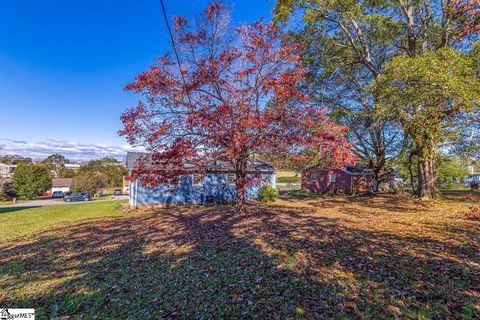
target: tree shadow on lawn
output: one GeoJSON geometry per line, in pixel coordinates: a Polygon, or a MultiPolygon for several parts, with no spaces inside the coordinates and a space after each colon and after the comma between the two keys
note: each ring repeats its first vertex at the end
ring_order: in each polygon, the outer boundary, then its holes
{"type": "Polygon", "coordinates": [[[479,316],[473,305],[479,303],[480,281],[478,262],[478,242],[469,249],[423,237],[409,237],[347,227],[341,218],[323,217],[306,208],[251,207],[246,215],[235,215],[228,205],[205,209],[174,208],[161,210],[157,213],[85,223],[53,231],[27,243],[11,243],[0,248],[0,305],[11,307],[35,307],[39,318],[139,318],[148,319],[171,318],[269,318],[278,319],[301,318],[402,318],[479,316]]]}
{"type": "Polygon", "coordinates": [[[2,214],[7,213],[20,211],[28,209],[37,208],[42,206],[21,206],[19,207],[0,207],[0,214],[2,214]]]}

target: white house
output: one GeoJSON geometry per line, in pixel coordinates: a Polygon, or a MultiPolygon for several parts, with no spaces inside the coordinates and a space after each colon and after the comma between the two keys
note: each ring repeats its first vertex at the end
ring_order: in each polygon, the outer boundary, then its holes
{"type": "Polygon", "coordinates": [[[16,165],[6,164],[0,163],[0,178],[11,178],[13,177],[13,173],[16,167],[16,165]]]}

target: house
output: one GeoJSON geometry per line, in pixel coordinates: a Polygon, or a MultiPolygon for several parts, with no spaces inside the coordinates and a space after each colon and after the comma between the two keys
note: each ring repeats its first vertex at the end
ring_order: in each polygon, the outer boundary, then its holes
{"type": "Polygon", "coordinates": [[[74,187],[74,179],[70,178],[54,178],[56,179],[52,179],[52,188],[51,192],[60,191],[65,193],[69,193],[73,191],[74,187]]]}
{"type": "MultiPolygon", "coordinates": [[[[142,185],[140,179],[129,182],[129,203],[131,207],[145,207],[162,205],[201,204],[205,204],[212,200],[216,202],[230,202],[236,200],[235,178],[235,174],[231,166],[223,164],[218,164],[209,168],[202,172],[193,172],[189,174],[181,176],[173,181],[169,184],[164,184],[151,188],[142,185]]],[[[246,192],[246,198],[257,198],[259,189],[266,184],[275,187],[275,177],[276,169],[271,165],[261,161],[255,161],[250,167],[248,171],[248,175],[262,182],[249,186],[246,192]]],[[[127,168],[130,174],[137,160],[143,153],[136,152],[127,152],[127,168]]]]}
{"type": "Polygon", "coordinates": [[[14,171],[17,165],[0,163],[0,178],[12,178],[13,176],[14,171]]]}
{"type": "Polygon", "coordinates": [[[359,167],[350,167],[327,170],[322,170],[317,167],[310,167],[303,171],[302,176],[302,190],[314,193],[334,193],[355,194],[360,193],[373,192],[375,179],[374,174],[371,170],[359,167]]]}
{"type": "Polygon", "coordinates": [[[75,171],[80,169],[81,165],[77,163],[65,163],[64,166],[65,169],[68,169],[75,170],[75,171]]]}

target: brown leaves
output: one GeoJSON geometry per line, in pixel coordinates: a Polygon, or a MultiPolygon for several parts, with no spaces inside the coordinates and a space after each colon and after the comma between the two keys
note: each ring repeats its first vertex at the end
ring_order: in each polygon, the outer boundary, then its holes
{"type": "Polygon", "coordinates": [[[465,210],[460,210],[458,213],[458,215],[465,219],[475,221],[480,221],[480,207],[476,206],[472,206],[465,210]]]}
{"type": "Polygon", "coordinates": [[[464,204],[456,202],[439,203],[430,207],[420,207],[406,198],[389,196],[351,202],[347,197],[319,198],[302,201],[279,201],[271,205],[251,205],[245,215],[235,215],[230,206],[218,206],[213,208],[183,207],[162,209],[154,213],[124,214],[113,219],[103,218],[100,206],[95,220],[59,225],[46,233],[32,232],[27,242],[13,239],[0,246],[0,299],[8,304],[35,305],[41,318],[94,318],[101,313],[103,319],[136,317],[153,318],[353,318],[432,318],[475,318],[480,312],[479,267],[472,262],[478,261],[478,224],[458,218],[456,211],[464,204]]]}

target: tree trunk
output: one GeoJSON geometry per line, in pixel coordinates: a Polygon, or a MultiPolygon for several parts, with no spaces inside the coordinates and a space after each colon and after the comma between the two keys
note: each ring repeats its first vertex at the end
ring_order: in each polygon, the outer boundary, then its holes
{"type": "Polygon", "coordinates": [[[245,193],[247,185],[247,179],[246,175],[247,167],[247,160],[242,159],[236,163],[235,167],[236,181],[236,190],[237,194],[236,203],[236,213],[240,214],[245,213],[246,209],[245,204],[246,202],[245,193]]]}
{"type": "Polygon", "coordinates": [[[414,195],[415,193],[416,195],[417,191],[416,186],[414,182],[414,176],[412,167],[413,161],[413,157],[416,153],[416,151],[414,151],[410,153],[408,163],[408,168],[410,179],[410,184],[414,195]]]}
{"type": "Polygon", "coordinates": [[[436,159],[432,157],[425,159],[419,159],[418,164],[418,185],[416,195],[417,198],[423,200],[429,200],[434,198],[438,195],[438,191],[436,183],[437,174],[436,171],[436,159]]]}

